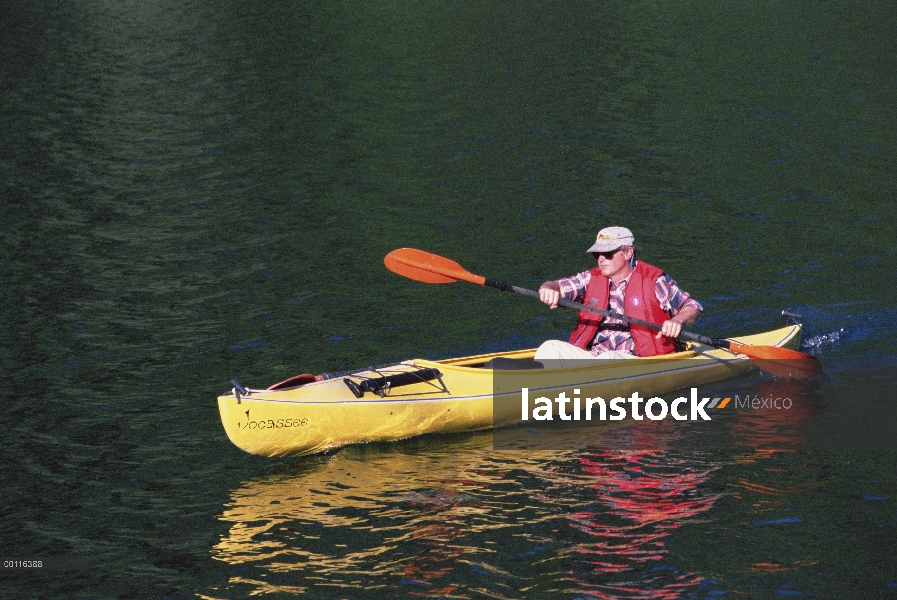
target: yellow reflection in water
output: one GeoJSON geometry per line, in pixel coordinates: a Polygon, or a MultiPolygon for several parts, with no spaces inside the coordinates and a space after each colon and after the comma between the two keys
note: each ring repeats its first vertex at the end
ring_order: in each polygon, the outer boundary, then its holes
{"type": "Polygon", "coordinates": [[[509,597],[561,590],[606,598],[673,597],[703,580],[692,573],[644,575],[646,561],[657,564],[667,556],[664,540],[681,522],[709,509],[718,496],[699,491],[714,468],[652,452],[586,451],[495,452],[490,449],[492,434],[471,435],[452,445],[442,441],[419,441],[412,450],[382,446],[347,448],[304,473],[269,476],[249,480],[233,493],[220,518],[231,528],[212,549],[213,557],[234,566],[230,586],[251,588],[253,594],[331,590],[334,594],[389,589],[427,597],[464,596],[475,594],[509,597]]]}

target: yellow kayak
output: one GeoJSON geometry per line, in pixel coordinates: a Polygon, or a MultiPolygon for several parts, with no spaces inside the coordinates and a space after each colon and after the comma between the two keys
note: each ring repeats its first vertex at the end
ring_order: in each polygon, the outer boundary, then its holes
{"type": "MultiPolygon", "coordinates": [[[[515,425],[522,421],[521,387],[549,397],[575,386],[579,394],[606,398],[625,397],[637,390],[644,398],[717,381],[747,372],[755,365],[744,355],[690,341],[684,351],[656,357],[598,362],[563,368],[543,368],[532,360],[535,349],[487,354],[435,361],[414,359],[382,367],[361,369],[331,377],[298,376],[267,389],[246,388],[234,382],[234,390],[218,398],[219,413],[228,438],[239,448],[254,455],[273,456],[313,454],[349,444],[398,440],[424,434],[474,431],[515,425]]],[[[801,329],[799,324],[759,334],[729,339],[742,344],[798,349],[801,329]]]]}

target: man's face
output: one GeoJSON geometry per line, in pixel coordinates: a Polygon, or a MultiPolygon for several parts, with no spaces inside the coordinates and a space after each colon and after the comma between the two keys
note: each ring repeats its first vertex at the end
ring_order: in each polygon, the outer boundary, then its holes
{"type": "Polygon", "coordinates": [[[629,273],[629,263],[633,252],[632,248],[621,248],[614,251],[593,254],[597,259],[598,266],[602,274],[610,279],[621,275],[624,279],[629,273]]]}

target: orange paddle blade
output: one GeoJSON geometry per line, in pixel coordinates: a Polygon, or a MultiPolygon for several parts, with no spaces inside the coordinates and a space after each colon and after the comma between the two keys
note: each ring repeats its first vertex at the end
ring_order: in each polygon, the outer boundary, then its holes
{"type": "Polygon", "coordinates": [[[814,356],[790,349],[774,346],[757,346],[741,344],[730,340],[728,349],[737,353],[744,354],[752,358],[774,360],[808,360],[819,361],[814,356]]]}
{"type": "Polygon", "coordinates": [[[390,270],[398,274],[413,280],[429,283],[449,283],[460,280],[481,285],[485,284],[485,277],[475,275],[467,271],[458,263],[446,258],[420,250],[411,248],[402,248],[390,252],[384,259],[385,266],[390,270]]]}
{"type": "Polygon", "coordinates": [[[817,376],[822,370],[821,362],[814,356],[790,349],[773,346],[753,346],[730,342],[729,350],[749,356],[758,368],[782,377],[797,379],[811,378],[817,376]]]}

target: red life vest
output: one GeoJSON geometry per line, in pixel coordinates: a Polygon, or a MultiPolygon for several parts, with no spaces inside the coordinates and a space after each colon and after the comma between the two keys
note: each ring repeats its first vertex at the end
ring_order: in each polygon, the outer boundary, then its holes
{"type": "MultiPolygon", "coordinates": [[[[669,319],[670,315],[662,309],[656,295],[656,281],[663,274],[663,270],[639,260],[627,283],[624,295],[625,303],[623,313],[627,316],[659,324],[669,319]]],[[[676,350],[674,340],[666,337],[656,338],[657,331],[640,325],[629,324],[630,333],[634,341],[637,355],[643,357],[671,353],[676,350]]],[[[570,343],[585,350],[589,349],[605,317],[588,311],[580,311],[578,325],[571,335],[570,343]]],[[[610,281],[597,267],[590,270],[591,278],[586,290],[584,304],[606,310],[609,305],[609,289],[610,281]]]]}

